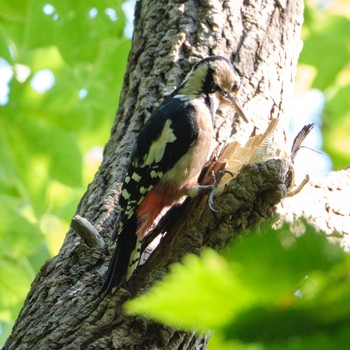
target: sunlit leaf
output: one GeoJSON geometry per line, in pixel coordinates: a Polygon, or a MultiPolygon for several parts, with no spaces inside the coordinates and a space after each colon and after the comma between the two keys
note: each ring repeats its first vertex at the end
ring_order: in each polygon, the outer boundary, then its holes
{"type": "Polygon", "coordinates": [[[4,0],[0,0],[0,9],[1,7],[0,17],[10,21],[18,21],[23,20],[23,19],[26,15],[27,14],[28,4],[31,0],[10,0],[12,1],[4,0]]]}
{"type": "Polygon", "coordinates": [[[348,18],[334,15],[319,14],[315,19],[304,42],[304,46],[300,56],[300,63],[309,64],[317,68],[317,74],[313,83],[312,87],[323,89],[327,88],[336,81],[338,75],[349,61],[349,49],[348,44],[350,40],[350,21],[348,18]]]}
{"type": "Polygon", "coordinates": [[[349,84],[340,88],[327,103],[325,109],[324,126],[323,130],[324,144],[325,149],[332,158],[335,168],[340,169],[349,166],[350,162],[350,101],[349,97],[350,95],[350,85],[349,84]]]}
{"type": "Polygon", "coordinates": [[[47,7],[47,2],[43,0],[38,1],[31,1],[31,5],[30,10],[33,15],[29,17],[29,23],[27,35],[29,47],[33,47],[57,45],[63,57],[69,62],[94,61],[99,54],[99,48],[101,43],[108,38],[116,38],[121,37],[125,23],[125,19],[120,7],[116,7],[115,1],[109,0],[95,0],[87,2],[83,0],[71,1],[64,1],[54,0],[50,2],[50,8],[47,7]],[[50,35],[41,29],[44,27],[50,28],[50,35]],[[113,12],[113,15],[108,15],[109,11],[113,12]]]}
{"type": "MultiPolygon", "coordinates": [[[[0,288],[0,302],[0,318],[0,347],[6,337],[27,292],[33,277],[47,258],[57,253],[82,194],[98,167],[99,158],[93,166],[84,160],[91,149],[101,149],[108,139],[115,114],[131,41],[123,37],[125,17],[121,7],[122,0],[60,1],[24,0],[0,1],[0,55],[10,63],[13,76],[9,85],[10,91],[8,103],[0,107],[0,217],[2,221],[0,228],[0,267],[5,266],[8,272],[6,278],[13,274],[14,284],[0,288]],[[43,71],[53,76],[53,84],[44,92],[33,88],[33,78],[43,71]]],[[[43,86],[39,81],[39,88],[43,86]]]]}
{"type": "Polygon", "coordinates": [[[11,54],[10,51],[10,45],[9,38],[7,34],[1,26],[0,28],[0,57],[5,59],[9,62],[13,61],[12,60],[11,54]]]}
{"type": "Polygon", "coordinates": [[[126,303],[125,307],[128,312],[149,317],[155,320],[181,329],[194,330],[215,330],[217,336],[216,341],[220,349],[226,349],[225,340],[237,349],[284,348],[301,343],[301,349],[306,344],[322,344],[326,350],[330,336],[334,335],[339,342],[350,343],[350,337],[343,339],[343,330],[350,325],[350,259],[340,247],[329,242],[323,234],[316,233],[312,227],[306,226],[306,232],[298,238],[286,226],[277,231],[271,230],[259,234],[253,233],[242,238],[227,249],[223,257],[210,250],[204,252],[200,257],[188,256],[182,265],[178,264],[174,265],[169,275],[145,294],[126,303]]]}
{"type": "Polygon", "coordinates": [[[216,253],[209,250],[204,252],[201,258],[196,256],[188,256],[185,260],[183,265],[177,264],[172,266],[171,273],[160,283],[146,294],[127,303],[126,308],[129,313],[146,314],[155,320],[164,322],[179,328],[190,329],[211,329],[222,326],[231,315],[250,303],[255,299],[253,291],[249,290],[235,275],[225,260],[216,253]],[[233,296],[232,291],[237,291],[233,296]]]}

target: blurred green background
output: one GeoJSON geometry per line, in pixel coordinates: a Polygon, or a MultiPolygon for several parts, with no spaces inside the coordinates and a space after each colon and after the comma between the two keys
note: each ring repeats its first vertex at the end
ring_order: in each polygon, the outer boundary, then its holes
{"type": "MultiPolygon", "coordinates": [[[[57,254],[77,205],[87,186],[92,179],[101,161],[103,145],[107,142],[117,107],[128,54],[131,44],[130,38],[132,29],[130,18],[134,1],[106,0],[53,0],[49,2],[42,0],[0,0],[0,237],[0,346],[4,342],[23,303],[31,282],[45,260],[57,254]]],[[[350,69],[349,46],[350,40],[349,1],[337,0],[321,6],[319,2],[308,2],[303,35],[305,45],[301,55],[297,81],[297,94],[301,94],[312,88],[319,89],[325,94],[325,107],[322,119],[322,131],[325,150],[331,155],[334,168],[338,169],[349,165],[350,151],[350,69]]]]}
{"type": "Polygon", "coordinates": [[[0,324],[0,346],[4,341],[19,311],[33,279],[45,260],[57,254],[77,205],[88,184],[92,180],[101,161],[103,145],[107,142],[117,107],[128,54],[132,42],[125,35],[127,20],[123,7],[133,4],[109,0],[69,0],[65,1],[25,0],[0,0],[0,78],[1,82],[0,115],[0,324]]]}

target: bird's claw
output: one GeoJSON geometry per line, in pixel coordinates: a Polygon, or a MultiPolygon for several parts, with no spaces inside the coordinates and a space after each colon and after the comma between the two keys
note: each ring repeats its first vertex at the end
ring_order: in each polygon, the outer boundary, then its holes
{"type": "Polygon", "coordinates": [[[218,177],[217,178],[214,171],[212,171],[212,176],[214,180],[213,184],[210,186],[212,187],[211,191],[209,195],[208,204],[209,208],[214,212],[218,212],[217,211],[213,206],[213,204],[214,200],[218,185],[225,174],[229,174],[233,177],[234,176],[232,172],[228,170],[221,170],[219,173],[218,177]]]}

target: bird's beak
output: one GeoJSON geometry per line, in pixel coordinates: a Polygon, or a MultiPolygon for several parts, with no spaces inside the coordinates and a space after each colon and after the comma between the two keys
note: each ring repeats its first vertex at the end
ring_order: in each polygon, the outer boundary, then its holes
{"type": "Polygon", "coordinates": [[[241,107],[238,103],[235,97],[230,94],[228,94],[227,97],[229,101],[230,101],[233,106],[233,107],[237,113],[244,121],[248,123],[248,120],[243,111],[241,107]]]}
{"type": "Polygon", "coordinates": [[[221,90],[219,92],[222,97],[222,100],[225,104],[225,102],[231,105],[233,105],[233,107],[238,115],[246,122],[248,123],[248,120],[245,115],[242,109],[238,103],[235,96],[227,92],[221,90]]]}

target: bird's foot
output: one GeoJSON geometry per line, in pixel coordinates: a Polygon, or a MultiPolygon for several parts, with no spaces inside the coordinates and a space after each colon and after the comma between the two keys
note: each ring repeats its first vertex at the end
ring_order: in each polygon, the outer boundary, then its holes
{"type": "Polygon", "coordinates": [[[225,174],[229,174],[233,177],[234,176],[232,172],[228,170],[221,170],[217,177],[214,171],[212,172],[212,176],[214,180],[213,184],[209,186],[211,189],[209,196],[208,203],[209,208],[214,212],[218,212],[217,211],[213,206],[215,195],[219,184],[221,180],[225,174]]]}
{"type": "Polygon", "coordinates": [[[229,174],[233,177],[234,176],[232,172],[228,170],[220,170],[217,177],[214,171],[212,171],[212,176],[214,181],[213,184],[209,185],[201,185],[191,188],[187,189],[186,194],[188,196],[192,198],[199,194],[200,192],[205,191],[210,191],[209,196],[208,203],[209,207],[213,212],[217,212],[217,210],[213,208],[213,203],[218,186],[222,178],[225,174],[229,174]]]}

